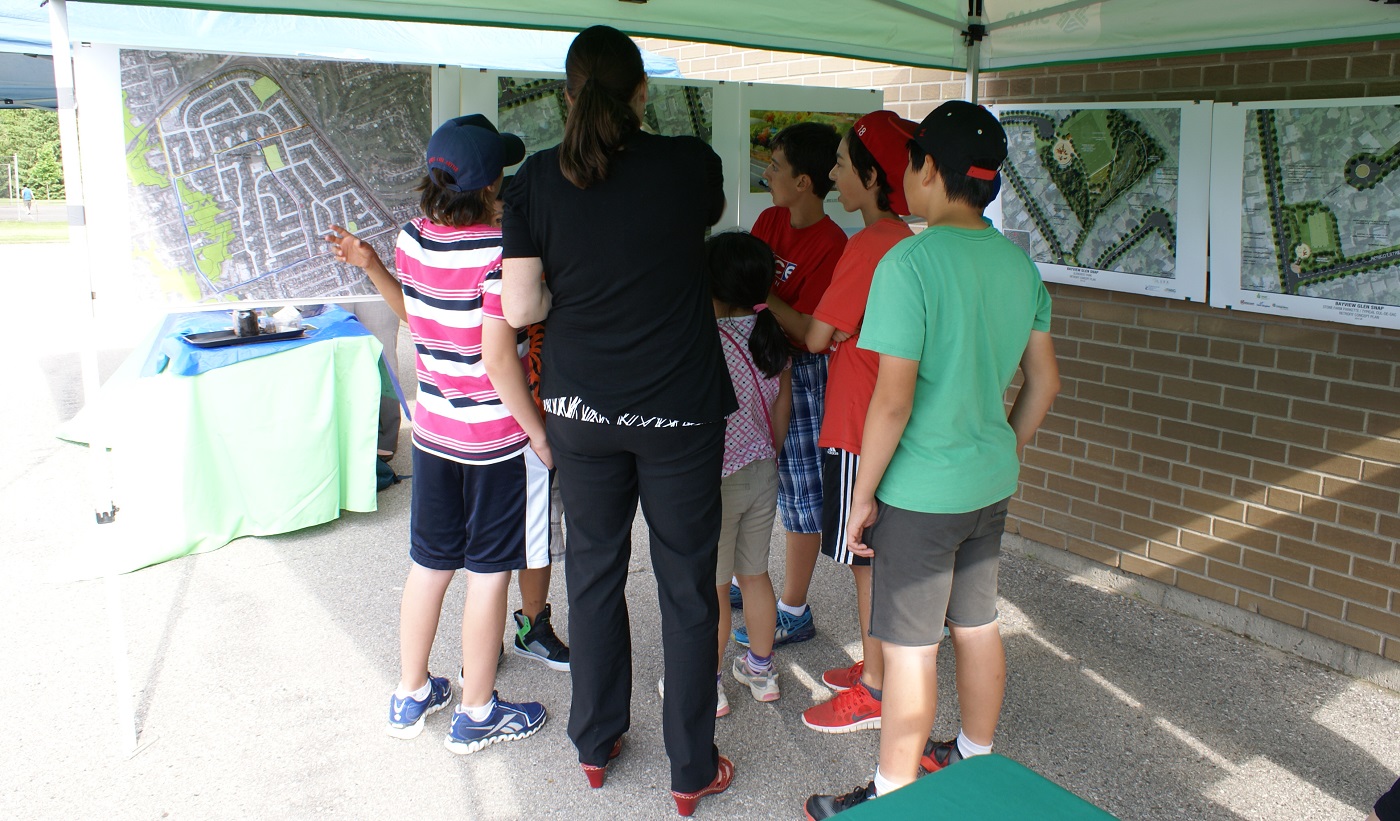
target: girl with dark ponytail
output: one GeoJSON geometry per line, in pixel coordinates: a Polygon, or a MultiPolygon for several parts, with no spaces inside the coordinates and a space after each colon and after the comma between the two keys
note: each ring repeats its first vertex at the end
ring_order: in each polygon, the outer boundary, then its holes
{"type": "Polygon", "coordinates": [[[750,641],[748,651],[733,660],[732,675],[761,703],[780,698],[773,652],[778,607],[768,570],[769,548],[778,495],[777,455],[787,434],[792,404],[788,339],[766,303],[774,272],[774,256],[767,243],[745,232],[727,232],[712,236],[705,244],[705,261],[722,347],[740,408],[727,419],[721,486],[723,512],[715,580],[720,610],[718,646],[721,659],[730,636],[731,614],[729,586],[733,577],[741,588],[750,641]]]}
{"type": "Polygon", "coordinates": [[[566,55],[568,113],[563,143],[530,156],[516,173],[504,203],[503,307],[506,320],[516,327],[547,320],[541,356],[541,391],[548,437],[569,522],[566,555],[573,687],[568,731],[591,787],[600,787],[629,727],[634,662],[625,589],[632,544],[631,527],[639,501],[646,516],[663,640],[663,736],[671,767],[671,789],[678,812],[690,816],[701,798],[728,789],[735,769],[713,744],[719,687],[715,679],[719,608],[713,587],[721,519],[720,480],[726,417],[738,408],[721,346],[703,265],[705,235],[725,210],[721,160],[699,138],[659,136],[640,129],[648,90],[639,50],[625,33],[600,25],[579,33],[566,55]]]}

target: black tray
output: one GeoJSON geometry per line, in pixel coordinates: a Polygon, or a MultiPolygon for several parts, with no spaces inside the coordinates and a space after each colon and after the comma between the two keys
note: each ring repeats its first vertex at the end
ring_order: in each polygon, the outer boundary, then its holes
{"type": "Polygon", "coordinates": [[[232,328],[215,331],[182,334],[182,338],[190,344],[202,348],[211,348],[287,340],[301,337],[309,326],[304,326],[293,330],[240,337],[236,335],[232,328]]]}

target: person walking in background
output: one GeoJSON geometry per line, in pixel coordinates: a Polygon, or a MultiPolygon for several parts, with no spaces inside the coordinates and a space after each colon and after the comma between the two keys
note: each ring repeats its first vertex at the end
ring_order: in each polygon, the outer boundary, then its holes
{"type": "Polygon", "coordinates": [[[34,217],[33,211],[34,195],[33,191],[27,185],[22,187],[20,193],[22,202],[27,216],[34,217]]]}
{"type": "Polygon", "coordinates": [[[640,52],[625,33],[597,25],[577,35],[566,55],[567,116],[562,144],[533,154],[518,171],[504,199],[504,310],[507,321],[518,327],[549,319],[542,352],[542,387],[548,434],[569,519],[566,570],[571,626],[570,637],[573,692],[568,731],[590,785],[602,787],[608,761],[620,753],[630,722],[633,659],[626,596],[632,523],[639,500],[648,525],[651,559],[658,587],[664,672],[663,733],[671,767],[671,790],[679,813],[691,815],[701,797],[728,789],[734,769],[714,746],[717,604],[714,581],[721,514],[720,479],[726,418],[737,406],[723,356],[702,263],[704,235],[725,208],[721,160],[703,141],[693,137],[661,137],[641,130],[648,89],[640,52]]]}
{"type": "Polygon", "coordinates": [[[504,321],[501,310],[501,233],[495,223],[495,201],[504,167],[521,161],[525,146],[516,135],[501,134],[480,114],[451,119],[436,131],[427,145],[427,175],[420,187],[423,216],[411,220],[398,236],[395,280],[369,245],[335,225],[329,238],[337,257],[364,269],[389,306],[408,322],[418,353],[419,394],[414,418],[410,569],[403,593],[400,618],[401,679],[390,699],[388,733],[400,739],[420,735],[426,716],[446,705],[452,696],[450,679],[431,675],[427,666],[445,594],[457,568],[468,575],[462,626],[462,692],[445,743],[452,752],[468,754],[498,742],[524,738],[538,731],[547,718],[543,704],[502,701],[493,689],[511,571],[549,566],[549,485],[552,460],[541,417],[531,397],[526,377],[527,336],[504,321]]]}

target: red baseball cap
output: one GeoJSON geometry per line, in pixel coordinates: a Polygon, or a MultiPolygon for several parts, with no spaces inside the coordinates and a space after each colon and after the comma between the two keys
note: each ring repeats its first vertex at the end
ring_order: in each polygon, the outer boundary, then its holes
{"type": "Polygon", "coordinates": [[[891,190],[889,197],[891,208],[896,214],[906,215],[910,213],[904,193],[903,181],[904,171],[909,162],[907,143],[913,136],[918,124],[899,117],[891,111],[879,110],[861,117],[853,126],[851,132],[872,155],[883,171],[891,190]]]}

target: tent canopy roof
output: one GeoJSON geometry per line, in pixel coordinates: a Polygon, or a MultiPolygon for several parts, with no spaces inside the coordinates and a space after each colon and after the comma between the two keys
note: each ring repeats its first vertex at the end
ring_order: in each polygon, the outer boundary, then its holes
{"type": "MultiPolygon", "coordinates": [[[[102,3],[537,28],[578,30],[597,23],[611,24],[631,34],[859,58],[905,65],[958,69],[967,68],[963,36],[972,0],[793,0],[759,3],[748,0],[419,0],[95,0],[102,3]]],[[[1387,39],[1400,36],[1400,5],[1374,0],[1270,0],[1266,3],[1207,0],[982,0],[986,32],[980,63],[984,71],[1041,64],[1299,45],[1337,40],[1387,39]]]]}

